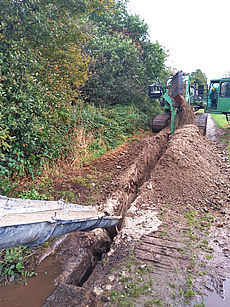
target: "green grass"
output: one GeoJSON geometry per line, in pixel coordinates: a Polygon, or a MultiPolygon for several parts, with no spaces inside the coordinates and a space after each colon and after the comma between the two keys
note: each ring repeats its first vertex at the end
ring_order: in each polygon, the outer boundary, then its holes
{"type": "Polygon", "coordinates": [[[225,115],[215,114],[211,114],[211,116],[215,122],[217,124],[218,128],[224,129],[226,132],[226,134],[225,135],[221,137],[221,142],[225,144],[226,146],[226,151],[228,155],[230,162],[230,128],[226,119],[225,115]]]}
{"type": "Polygon", "coordinates": [[[219,127],[217,128],[226,129],[228,128],[228,123],[226,119],[226,116],[223,114],[211,114],[211,116],[217,125],[219,127]]]}

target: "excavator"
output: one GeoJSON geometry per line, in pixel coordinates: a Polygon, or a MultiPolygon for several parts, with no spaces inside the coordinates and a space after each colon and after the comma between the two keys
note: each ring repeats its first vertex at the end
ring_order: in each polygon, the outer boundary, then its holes
{"type": "Polygon", "coordinates": [[[215,79],[211,80],[209,86],[206,85],[190,84],[190,75],[180,71],[170,77],[165,86],[160,83],[159,78],[157,78],[156,82],[150,85],[148,90],[148,94],[151,99],[159,99],[164,112],[155,117],[152,124],[152,131],[156,133],[167,127],[170,122],[171,128],[171,134],[175,131],[176,119],[181,110],[180,101],[179,97],[183,96],[184,98],[191,107],[196,112],[200,109],[204,109],[204,113],[196,113],[196,122],[199,128],[206,134],[208,113],[222,114],[226,114],[226,120],[230,123],[230,78],[215,79]]]}

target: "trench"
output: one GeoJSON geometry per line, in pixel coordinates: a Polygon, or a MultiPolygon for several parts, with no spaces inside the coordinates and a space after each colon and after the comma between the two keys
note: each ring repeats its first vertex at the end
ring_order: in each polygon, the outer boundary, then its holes
{"type": "Polygon", "coordinates": [[[77,265],[66,279],[66,285],[72,285],[78,287],[83,287],[93,273],[96,266],[99,261],[101,261],[103,255],[109,252],[114,240],[123,226],[127,210],[130,208],[135,201],[138,195],[139,191],[143,184],[149,180],[151,173],[162,156],[167,148],[167,144],[169,140],[169,132],[168,127],[160,132],[158,136],[151,137],[151,140],[148,145],[144,150],[141,157],[138,160],[135,166],[135,169],[138,170],[135,175],[131,174],[122,190],[121,194],[117,198],[118,203],[120,203],[119,208],[112,214],[122,216],[121,220],[118,225],[106,229],[110,242],[105,245],[105,242],[101,241],[97,247],[97,249],[92,252],[91,258],[88,254],[84,259],[84,263],[89,263],[85,266],[84,273],[78,271],[81,271],[77,265]],[[154,146],[151,146],[153,142],[154,146]]]}
{"type": "MultiPolygon", "coordinates": [[[[118,205],[111,214],[123,216],[121,221],[117,227],[110,228],[106,231],[100,231],[101,236],[96,232],[94,237],[90,233],[69,235],[53,247],[53,250],[48,253],[41,259],[41,263],[38,267],[38,271],[44,268],[42,272],[39,272],[37,277],[28,280],[28,286],[20,285],[10,285],[0,288],[0,306],[17,306],[21,307],[34,306],[54,306],[58,300],[56,297],[58,292],[60,293],[63,289],[68,292],[71,297],[80,293],[84,295],[87,282],[90,278],[97,278],[94,273],[96,266],[102,259],[105,254],[109,252],[115,238],[123,226],[127,210],[131,208],[137,197],[141,188],[149,179],[152,172],[166,150],[170,137],[167,128],[155,136],[151,137],[144,147],[142,154],[131,168],[134,169],[126,177],[126,183],[119,182],[118,192],[114,192],[114,196],[118,205]]],[[[224,302],[217,294],[213,293],[207,298],[208,306],[212,307],[217,305],[211,305],[212,301],[218,304],[220,299],[223,304],[229,301],[228,296],[230,285],[229,281],[226,281],[225,286],[226,290],[225,295],[226,297],[224,302]]],[[[107,210],[106,204],[103,209],[107,210]]],[[[228,306],[226,305],[218,305],[219,306],[228,306]]]]}
{"type": "Polygon", "coordinates": [[[27,278],[28,285],[12,283],[0,288],[0,306],[23,307],[32,306],[36,307],[43,306],[49,306],[55,296],[55,292],[61,286],[71,287],[81,289],[84,291],[84,287],[90,277],[93,275],[95,268],[104,255],[110,251],[114,239],[122,228],[127,210],[131,207],[137,196],[140,189],[145,182],[149,180],[151,173],[166,149],[169,138],[169,130],[166,128],[157,135],[150,137],[143,149],[141,156],[135,162],[133,168],[134,172],[129,174],[126,181],[119,190],[119,194],[115,196],[120,206],[111,214],[123,216],[118,226],[100,232],[101,236],[93,236],[89,233],[76,233],[68,235],[60,239],[56,240],[50,250],[41,256],[38,267],[36,268],[37,276],[32,278],[27,278]]]}
{"type": "MultiPolygon", "coordinates": [[[[126,177],[127,179],[126,184],[120,183],[119,190],[114,196],[118,205],[111,214],[117,214],[122,215],[122,219],[117,228],[108,229],[107,234],[109,235],[110,241],[107,246],[107,250],[101,248],[101,253],[99,257],[95,257],[95,251],[99,252],[97,247],[93,252],[94,257],[86,256],[83,261],[89,265],[85,267],[84,273],[80,279],[78,268],[76,265],[75,268],[61,286],[57,287],[55,291],[47,298],[45,306],[54,306],[55,303],[59,302],[60,298],[59,292],[64,289],[63,294],[64,292],[71,302],[77,302],[75,306],[85,306],[83,301],[80,300],[86,298],[89,293],[92,293],[94,282],[95,281],[100,278],[98,267],[100,268],[98,261],[106,259],[102,256],[109,252],[114,240],[119,233],[119,232],[123,227],[127,211],[131,208],[133,204],[139,195],[140,190],[145,183],[149,180],[151,174],[154,170],[159,161],[167,149],[170,138],[169,134],[163,132],[152,138],[150,144],[147,145],[144,151],[138,160],[132,172],[126,177]]],[[[205,305],[210,307],[215,306],[228,306],[229,299],[228,298],[229,290],[230,286],[228,281],[224,282],[225,293],[225,297],[223,300],[220,296],[214,292],[209,295],[205,300],[205,305]]],[[[107,210],[107,206],[105,205],[104,209],[107,210]]],[[[102,242],[98,242],[99,246],[102,242]]]]}

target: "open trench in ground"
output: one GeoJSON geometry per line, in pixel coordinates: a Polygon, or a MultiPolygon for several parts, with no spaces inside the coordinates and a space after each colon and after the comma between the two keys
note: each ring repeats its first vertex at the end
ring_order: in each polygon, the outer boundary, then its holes
{"type": "MultiPolygon", "coordinates": [[[[120,215],[122,218],[118,226],[110,229],[105,230],[99,229],[95,230],[90,233],[80,233],[68,235],[55,249],[55,262],[64,263],[65,270],[60,274],[56,280],[57,287],[53,293],[46,299],[46,306],[59,304],[69,306],[73,305],[82,306],[86,306],[86,296],[90,300],[91,286],[85,286],[89,279],[98,279],[97,274],[94,270],[98,263],[109,253],[114,240],[123,228],[124,222],[127,211],[131,208],[134,203],[143,184],[149,180],[150,174],[166,149],[170,134],[169,129],[166,129],[157,135],[143,140],[144,144],[142,153],[126,171],[119,176],[119,182],[117,177],[112,184],[114,192],[110,196],[105,203],[101,204],[97,210],[105,212],[111,215],[120,215]],[[60,301],[60,294],[62,298],[60,301]]],[[[149,210],[149,212],[145,211],[145,214],[140,218],[135,221],[149,222],[147,227],[152,230],[157,229],[160,223],[156,216],[156,212],[149,210]]],[[[138,227],[136,235],[140,236],[146,231],[138,227]]],[[[136,226],[133,223],[132,230],[133,232],[136,226]]]]}
{"type": "Polygon", "coordinates": [[[174,136],[170,136],[169,130],[165,129],[155,136],[144,139],[141,153],[135,161],[126,169],[114,178],[112,192],[105,202],[98,206],[99,211],[122,215],[123,219],[118,227],[108,231],[100,229],[95,230],[89,233],[74,233],[66,236],[54,242],[40,259],[40,266],[43,276],[30,294],[27,289],[14,292],[15,296],[14,301],[5,300],[11,294],[4,290],[4,296],[0,295],[2,306],[51,306],[155,306],[157,295],[159,302],[166,306],[186,306],[186,298],[184,294],[191,295],[191,301],[195,299],[199,301],[207,291],[215,291],[223,295],[223,284],[226,277],[230,276],[228,259],[230,247],[226,239],[228,235],[227,218],[228,213],[224,212],[221,203],[227,204],[226,193],[228,168],[224,167],[226,163],[222,149],[206,140],[192,123],[185,121],[183,127],[178,129],[174,136]],[[208,231],[214,235],[204,234],[196,223],[198,221],[207,233],[207,227],[208,214],[215,215],[215,221],[218,227],[208,231]],[[148,282],[148,290],[142,292],[137,295],[130,295],[136,281],[140,289],[144,288],[142,278],[148,282]],[[196,296],[191,292],[188,283],[188,274],[194,275],[193,285],[197,290],[196,296]],[[194,250],[193,237],[198,246],[201,240],[203,244],[199,249],[199,258],[194,250]],[[46,290],[39,298],[34,296],[34,292],[40,292],[41,287],[46,290]],[[208,248],[212,248],[215,252],[211,259],[208,248]],[[145,275],[138,276],[137,266],[145,275]],[[200,167],[200,163],[205,163],[204,158],[210,163],[200,167]],[[53,273],[48,274],[51,266],[54,266],[53,273]],[[124,293],[114,297],[110,293],[124,293]],[[204,180],[207,194],[202,189],[204,180]],[[215,194],[215,188],[224,192],[215,194]],[[212,189],[212,185],[216,179],[216,187],[212,189]],[[199,259],[199,263],[194,264],[195,259],[199,259]],[[191,232],[191,226],[197,228],[191,232]],[[211,167],[216,171],[206,170],[211,167]],[[186,218],[186,211],[191,213],[186,218]],[[200,210],[202,218],[198,217],[200,210]],[[210,241],[209,247],[205,242],[210,241]],[[197,181],[198,175],[202,179],[197,181]],[[201,233],[202,240],[198,238],[201,233]],[[194,150],[189,150],[190,145],[194,150]],[[52,283],[53,287],[47,287],[52,283]],[[192,159],[193,163],[188,163],[192,159]]]}
{"type": "MultiPolygon", "coordinates": [[[[207,307],[216,306],[216,302],[212,297],[211,302],[207,300],[209,294],[217,293],[217,300],[224,295],[224,282],[230,275],[230,245],[228,241],[229,231],[229,169],[225,154],[222,147],[207,140],[193,123],[193,118],[187,115],[184,109],[176,132],[172,137],[167,128],[155,136],[147,138],[143,141],[142,151],[134,162],[127,169],[114,179],[112,192],[105,202],[98,206],[98,210],[114,214],[122,215],[123,219],[117,230],[98,230],[90,234],[77,234],[69,236],[65,244],[71,252],[64,270],[57,280],[58,284],[55,290],[45,301],[45,306],[154,306],[158,304],[165,306],[185,306],[207,302],[207,307]],[[81,240],[75,240],[78,235],[81,240]]],[[[61,246],[56,254],[60,260],[66,249],[61,246]]]]}
{"type": "MultiPolygon", "coordinates": [[[[68,251],[68,264],[65,264],[65,269],[56,281],[59,287],[49,297],[46,301],[46,305],[53,304],[56,300],[56,293],[60,293],[60,289],[65,292],[76,292],[76,288],[81,295],[75,294],[78,298],[78,301],[72,304],[85,305],[85,292],[86,290],[84,286],[88,279],[94,275],[93,271],[97,264],[105,254],[109,252],[114,239],[120,231],[122,229],[127,210],[132,206],[138,194],[140,187],[149,179],[150,173],[162,155],[166,147],[169,137],[169,130],[167,129],[156,136],[145,139],[142,153],[134,163],[122,174],[112,183],[114,187],[114,191],[107,201],[99,206],[98,210],[105,212],[111,215],[122,215],[122,220],[118,226],[107,230],[97,229],[90,233],[74,234],[69,235],[58,247],[55,252],[55,256],[59,263],[67,260],[67,254],[63,255],[63,251],[68,251]]],[[[157,228],[158,224],[155,211],[149,218],[153,218],[152,222],[147,226],[157,228]]],[[[68,298],[66,305],[70,304],[68,298]]]]}
{"type": "MultiPolygon", "coordinates": [[[[28,286],[20,285],[10,285],[6,287],[1,287],[0,294],[1,306],[36,306],[42,306],[47,296],[46,304],[56,304],[59,306],[69,306],[71,295],[66,294],[72,291],[82,293],[78,297],[82,299],[82,302],[76,302],[77,305],[85,304],[84,295],[84,285],[93,272],[97,264],[102,258],[104,254],[109,252],[114,239],[122,227],[125,217],[127,211],[135,200],[138,194],[140,187],[149,179],[150,173],[162,155],[166,147],[170,134],[169,129],[166,129],[154,137],[149,137],[143,140],[143,149],[140,156],[133,163],[128,169],[112,182],[114,192],[113,192],[106,202],[98,206],[98,211],[103,211],[109,214],[122,216],[122,220],[118,226],[107,230],[101,229],[97,229],[87,233],[73,233],[62,237],[56,240],[41,256],[38,261],[39,264],[37,270],[39,276],[28,281],[28,286]],[[55,303],[56,293],[64,293],[66,302],[61,302],[55,303]],[[55,292],[51,293],[55,288],[55,292]]],[[[153,214],[153,222],[149,227],[155,226],[155,228],[158,224],[155,211],[153,214]]]]}
{"type": "Polygon", "coordinates": [[[165,129],[155,136],[147,138],[143,141],[142,151],[134,162],[112,182],[114,192],[99,206],[98,210],[123,216],[123,220],[117,229],[106,230],[97,230],[90,234],[78,234],[70,235],[63,241],[54,254],[56,259],[62,263],[68,259],[64,265],[65,269],[56,281],[57,287],[45,302],[45,306],[154,306],[158,304],[165,306],[185,306],[206,301],[208,307],[216,306],[216,302],[212,296],[211,303],[207,299],[209,294],[217,293],[216,300],[220,299],[226,304],[220,297],[224,295],[224,283],[230,275],[230,245],[228,241],[229,231],[229,169],[223,149],[220,145],[212,143],[203,136],[195,125],[185,122],[183,126],[177,129],[174,135],[170,136],[169,130],[165,129]]]}

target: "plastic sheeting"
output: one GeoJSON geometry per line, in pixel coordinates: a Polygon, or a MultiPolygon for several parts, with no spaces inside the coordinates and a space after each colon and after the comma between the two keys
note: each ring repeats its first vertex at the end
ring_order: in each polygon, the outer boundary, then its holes
{"type": "Polygon", "coordinates": [[[30,246],[34,246],[42,243],[50,239],[75,231],[89,231],[98,228],[105,228],[114,226],[118,224],[120,217],[113,217],[105,216],[96,212],[92,207],[80,206],[81,205],[67,203],[63,201],[45,201],[9,198],[0,196],[0,249],[19,245],[30,246]]]}

